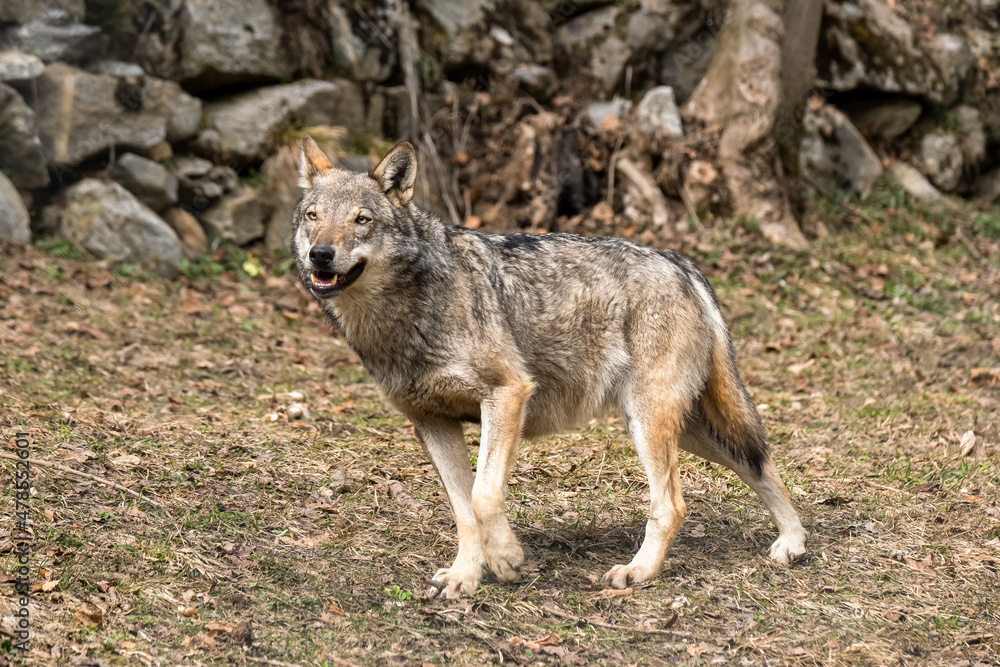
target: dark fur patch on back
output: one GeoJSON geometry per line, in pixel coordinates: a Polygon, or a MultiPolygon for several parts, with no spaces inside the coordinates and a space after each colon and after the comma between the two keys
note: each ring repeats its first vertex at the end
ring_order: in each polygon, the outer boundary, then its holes
{"type": "Polygon", "coordinates": [[[510,251],[523,250],[535,250],[539,248],[541,242],[538,235],[534,234],[517,233],[503,236],[503,248],[510,251]]]}

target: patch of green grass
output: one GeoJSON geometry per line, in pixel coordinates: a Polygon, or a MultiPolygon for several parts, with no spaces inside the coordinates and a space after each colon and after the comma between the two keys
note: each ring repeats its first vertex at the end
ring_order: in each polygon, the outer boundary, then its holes
{"type": "Polygon", "coordinates": [[[394,584],[391,588],[389,587],[383,589],[383,594],[394,600],[402,602],[403,601],[412,600],[414,595],[412,590],[401,589],[399,585],[394,584]]]}
{"type": "Polygon", "coordinates": [[[974,222],[974,229],[979,236],[996,240],[1000,240],[1000,210],[994,209],[988,212],[983,212],[976,215],[974,222]]]}
{"type": "Polygon", "coordinates": [[[760,222],[755,218],[744,215],[739,215],[735,221],[737,225],[746,231],[753,234],[760,234],[760,222]]]}
{"type": "Polygon", "coordinates": [[[227,270],[223,263],[215,262],[209,255],[201,255],[192,260],[184,259],[179,268],[180,273],[193,282],[197,282],[214,279],[227,270]]]}
{"type": "Polygon", "coordinates": [[[74,244],[64,237],[49,237],[38,239],[34,244],[36,248],[59,258],[74,260],[79,261],[84,259],[84,255],[74,244]]]}
{"type": "Polygon", "coordinates": [[[266,183],[266,178],[256,168],[249,168],[246,174],[242,176],[240,180],[247,185],[256,188],[263,187],[266,183]]]}

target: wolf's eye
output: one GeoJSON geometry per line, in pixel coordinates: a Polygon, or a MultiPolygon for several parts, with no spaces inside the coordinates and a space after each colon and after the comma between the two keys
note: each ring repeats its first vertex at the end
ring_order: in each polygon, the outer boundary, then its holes
{"type": "Polygon", "coordinates": [[[317,219],[317,215],[315,211],[306,211],[306,217],[310,220],[315,220],[317,219]]]}
{"type": "Polygon", "coordinates": [[[372,218],[366,215],[362,214],[356,218],[356,224],[363,225],[371,222],[372,218]]]}

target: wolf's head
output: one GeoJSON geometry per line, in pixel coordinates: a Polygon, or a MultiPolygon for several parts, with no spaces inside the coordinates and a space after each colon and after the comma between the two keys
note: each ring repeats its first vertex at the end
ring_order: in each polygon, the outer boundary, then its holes
{"type": "Polygon", "coordinates": [[[398,209],[408,207],[413,195],[416,172],[416,155],[412,145],[405,142],[394,147],[371,173],[363,174],[337,169],[311,137],[306,136],[303,141],[299,169],[299,184],[304,190],[303,197],[293,214],[292,226],[293,230],[292,247],[303,283],[316,296],[322,299],[336,297],[352,285],[365,283],[365,269],[388,260],[386,249],[387,231],[395,226],[398,209]]]}

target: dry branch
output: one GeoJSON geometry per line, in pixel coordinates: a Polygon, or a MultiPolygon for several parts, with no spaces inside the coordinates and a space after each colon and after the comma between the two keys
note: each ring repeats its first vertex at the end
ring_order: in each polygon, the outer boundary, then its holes
{"type": "Polygon", "coordinates": [[[599,621],[585,617],[576,616],[552,606],[543,606],[542,610],[555,616],[578,622],[584,622],[593,626],[625,632],[634,632],[642,634],[664,634],[678,636],[682,636],[689,633],[674,630],[651,628],[645,628],[641,626],[623,626],[599,621]]]}
{"type": "Polygon", "coordinates": [[[23,459],[16,455],[0,452],[0,458],[16,461],[26,461],[31,465],[57,470],[65,473],[89,479],[124,492],[137,498],[143,500],[160,509],[169,515],[169,513],[163,505],[128,488],[119,484],[92,474],[79,471],[57,463],[33,458],[23,459]]]}
{"type": "Polygon", "coordinates": [[[667,226],[670,217],[665,198],[657,185],[650,175],[627,157],[619,157],[615,165],[617,170],[621,172],[635,187],[650,209],[651,216],[654,229],[662,229],[667,226]]]}

